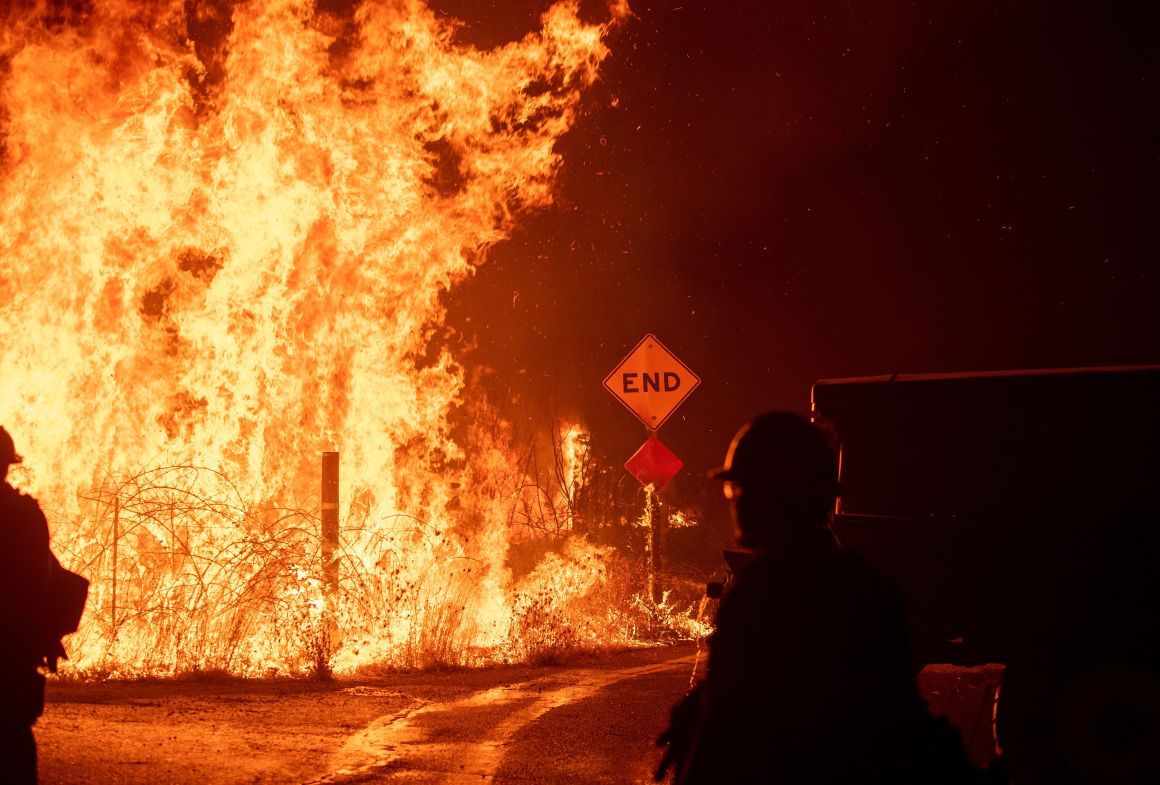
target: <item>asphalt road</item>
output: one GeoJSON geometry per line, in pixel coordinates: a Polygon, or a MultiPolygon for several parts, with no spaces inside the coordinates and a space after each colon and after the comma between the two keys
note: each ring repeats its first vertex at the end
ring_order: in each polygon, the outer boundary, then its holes
{"type": "MultiPolygon", "coordinates": [[[[304,785],[371,783],[470,783],[636,785],[648,783],[659,755],[652,741],[666,723],[669,708],[689,687],[698,656],[690,645],[573,658],[556,666],[499,668],[469,672],[438,672],[337,680],[333,682],[202,680],[49,684],[47,712],[37,725],[42,785],[231,785],[245,783],[304,785]]],[[[950,715],[978,757],[989,754],[989,689],[998,673],[993,669],[946,669],[926,672],[920,678],[933,711],[950,715]]]]}

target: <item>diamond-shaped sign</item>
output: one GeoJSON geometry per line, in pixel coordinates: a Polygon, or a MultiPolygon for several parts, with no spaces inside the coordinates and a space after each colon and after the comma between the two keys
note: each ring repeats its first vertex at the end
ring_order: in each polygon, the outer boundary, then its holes
{"type": "Polygon", "coordinates": [[[659,429],[664,422],[700,383],[699,378],[652,335],[648,333],[604,381],[604,386],[649,428],[653,430],[659,429]]]}
{"type": "Polygon", "coordinates": [[[652,434],[641,447],[625,464],[625,468],[644,485],[652,484],[658,490],[674,477],[683,466],[683,462],[652,434]]]}

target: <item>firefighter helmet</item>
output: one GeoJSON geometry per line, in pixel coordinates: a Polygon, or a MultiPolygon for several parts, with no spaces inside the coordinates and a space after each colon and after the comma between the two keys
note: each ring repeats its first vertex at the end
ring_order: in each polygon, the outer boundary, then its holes
{"type": "Polygon", "coordinates": [[[14,443],[10,434],[0,425],[0,465],[18,464],[22,462],[22,457],[15,452],[14,443]]]}
{"type": "Polygon", "coordinates": [[[833,448],[821,429],[804,417],[789,411],[774,411],[759,415],[739,430],[729,446],[724,465],[711,473],[712,477],[735,485],[749,493],[760,493],[786,498],[800,499],[826,497],[832,500],[839,492],[836,461],[833,448]]]}

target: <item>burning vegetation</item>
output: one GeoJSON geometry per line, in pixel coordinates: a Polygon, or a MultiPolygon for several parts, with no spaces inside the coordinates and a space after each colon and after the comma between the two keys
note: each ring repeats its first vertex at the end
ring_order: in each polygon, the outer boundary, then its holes
{"type": "Polygon", "coordinates": [[[0,418],[20,439],[28,464],[14,479],[43,502],[61,560],[94,582],[82,629],[69,641],[73,672],[133,675],[215,670],[251,675],[542,659],[568,647],[625,643],[654,634],[657,615],[701,631],[673,608],[642,594],[643,576],[623,550],[582,535],[575,506],[591,478],[584,434],[569,424],[561,434],[554,484],[530,469],[508,427],[469,389],[467,372],[438,339],[445,292],[472,272],[522,215],[551,203],[557,139],[572,126],[582,91],[597,78],[608,31],[629,9],[614,5],[606,23],[583,22],[573,1],[550,7],[537,33],[486,52],[455,42],[454,27],[417,0],[368,0],[338,12],[301,0],[239,2],[95,0],[15,4],[0,23],[0,418]],[[327,450],[342,455],[338,539],[325,566],[318,456],[327,450]],[[538,538],[559,545],[513,571],[513,547],[538,538]]]}

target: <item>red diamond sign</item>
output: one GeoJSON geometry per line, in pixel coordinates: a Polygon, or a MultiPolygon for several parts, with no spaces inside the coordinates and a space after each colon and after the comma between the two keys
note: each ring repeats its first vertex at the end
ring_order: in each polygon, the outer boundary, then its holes
{"type": "Polygon", "coordinates": [[[641,447],[625,464],[625,468],[644,485],[652,484],[658,490],[674,477],[683,466],[683,462],[652,434],[641,447]]]}
{"type": "Polygon", "coordinates": [[[641,341],[604,381],[604,386],[649,428],[656,431],[663,423],[699,384],[700,380],[690,369],[658,341],[651,333],[641,341]]]}

